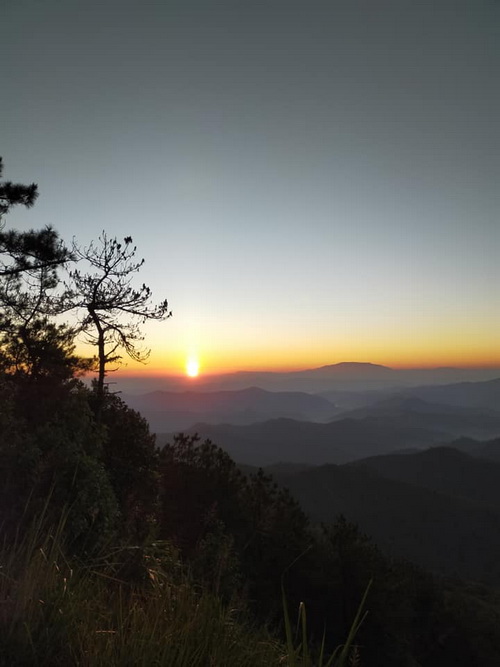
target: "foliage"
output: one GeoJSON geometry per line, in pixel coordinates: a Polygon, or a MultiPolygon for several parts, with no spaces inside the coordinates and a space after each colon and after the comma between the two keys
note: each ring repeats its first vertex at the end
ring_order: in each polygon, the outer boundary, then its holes
{"type": "Polygon", "coordinates": [[[102,553],[86,565],[67,556],[63,547],[64,517],[53,531],[41,521],[34,523],[19,542],[9,549],[0,549],[0,560],[3,566],[0,582],[0,666],[19,667],[27,665],[56,667],[76,664],[91,667],[110,665],[201,667],[210,664],[231,667],[266,667],[282,664],[284,649],[262,629],[252,628],[240,610],[222,604],[216,596],[196,588],[168,545],[158,545],[155,551],[139,552],[140,566],[145,575],[141,582],[128,582],[122,576],[130,549],[124,548],[102,553]]]}
{"type": "Polygon", "coordinates": [[[3,390],[10,395],[4,403],[6,407],[0,449],[0,458],[3,477],[0,511],[7,534],[13,534],[37,513],[48,503],[46,511],[50,516],[57,515],[65,505],[69,508],[65,530],[74,550],[88,549],[108,539],[115,530],[119,515],[116,500],[101,455],[104,435],[95,426],[87,398],[88,391],[79,384],[64,384],[42,394],[39,386],[28,382],[3,381],[3,390]]]}
{"type": "Polygon", "coordinates": [[[3,344],[0,348],[0,371],[8,375],[20,376],[24,375],[33,381],[51,383],[68,380],[90,369],[90,361],[75,355],[74,331],[65,325],[52,322],[46,317],[36,317],[30,321],[28,326],[14,326],[10,324],[8,332],[4,332],[3,344]]]}
{"type": "MultiPolygon", "coordinates": [[[[16,230],[5,230],[3,222],[0,227],[0,371],[11,374],[26,374],[34,378],[51,375],[71,377],[80,369],[85,370],[86,364],[75,356],[73,343],[74,333],[68,326],[53,323],[49,318],[65,311],[65,294],[57,290],[59,283],[57,270],[71,259],[72,255],[59,238],[58,234],[50,227],[37,231],[20,232],[16,230]]],[[[0,185],[0,218],[15,205],[32,206],[37,196],[37,186],[33,184],[29,186],[5,182],[0,185]]],[[[0,176],[2,172],[2,162],[0,157],[0,176]]]]}
{"type": "MultiPolygon", "coordinates": [[[[0,278],[14,279],[28,273],[32,273],[42,270],[50,271],[64,264],[72,256],[51,227],[38,231],[21,232],[14,230],[5,230],[2,218],[8,213],[13,206],[20,205],[31,208],[38,197],[38,189],[36,184],[24,185],[5,181],[0,184],[0,278]]],[[[3,173],[3,162],[0,156],[0,178],[3,173]]]]}
{"type": "Polygon", "coordinates": [[[275,621],[281,616],[279,583],[282,572],[292,560],[308,546],[311,540],[306,517],[289,494],[261,471],[247,478],[241,473],[232,459],[221,449],[208,440],[201,442],[197,436],[185,436],[181,434],[163,448],[160,458],[160,493],[161,505],[159,525],[160,536],[173,538],[186,558],[198,558],[200,548],[204,549],[215,524],[221,546],[231,544],[231,552],[237,556],[247,595],[260,618],[275,621]]]}
{"type": "MultiPolygon", "coordinates": [[[[9,181],[0,183],[0,218],[8,212],[12,206],[19,205],[23,205],[28,208],[32,206],[38,196],[38,190],[37,185],[33,183],[29,185],[15,184],[9,181]]],[[[0,176],[3,176],[3,160],[0,156],[0,176]]]]}
{"type": "Polygon", "coordinates": [[[198,436],[186,436],[179,434],[160,451],[160,496],[161,500],[160,517],[160,534],[174,537],[185,555],[189,555],[195,550],[198,543],[203,538],[215,516],[222,521],[227,528],[235,533],[245,528],[238,523],[242,515],[240,493],[245,479],[229,456],[222,450],[208,440],[200,442],[198,436]]]}
{"type": "MultiPolygon", "coordinates": [[[[137,412],[129,408],[118,396],[106,392],[101,417],[101,423],[104,434],[102,454],[102,461],[108,475],[120,508],[122,519],[121,533],[129,538],[142,540],[153,531],[156,521],[158,498],[158,454],[155,442],[155,436],[150,433],[148,423],[137,412]]],[[[91,401],[95,401],[95,396],[91,396],[91,401]]]]}
{"type": "Polygon", "coordinates": [[[289,594],[293,603],[297,606],[303,597],[307,568],[309,561],[307,553],[313,542],[307,518],[299,506],[286,489],[279,487],[272,478],[259,469],[255,474],[250,475],[244,491],[242,504],[249,519],[249,529],[241,556],[245,571],[252,584],[249,588],[249,593],[255,601],[254,606],[260,617],[267,617],[274,621],[281,617],[281,596],[280,583],[282,574],[298,556],[305,553],[301,564],[304,568],[296,571],[292,582],[289,582],[289,594]]]}

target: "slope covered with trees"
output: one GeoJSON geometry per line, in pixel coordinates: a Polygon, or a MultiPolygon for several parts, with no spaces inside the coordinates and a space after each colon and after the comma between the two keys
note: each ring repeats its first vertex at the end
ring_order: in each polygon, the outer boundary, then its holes
{"type": "MultiPolygon", "coordinates": [[[[282,586],[292,615],[302,602],[307,612],[309,663],[302,645],[300,664],[317,664],[322,638],[329,653],[347,636],[362,597],[371,580],[366,617],[350,649],[336,664],[361,664],[375,667],[495,665],[500,662],[499,603],[495,589],[442,581],[408,562],[389,559],[352,522],[337,516],[326,526],[311,521],[292,495],[261,470],[243,475],[228,454],[211,442],[192,435],[176,436],[160,452],[145,420],[105,386],[107,364],[117,360],[120,347],[139,341],[140,333],[124,317],[110,309],[99,325],[112,328],[100,335],[86,291],[78,302],[78,281],[65,286],[58,271],[75,258],[53,230],[9,233],[4,225],[1,238],[0,407],[0,625],[1,665],[242,665],[297,665],[294,649],[284,643],[282,586]],[[61,317],[75,305],[86,309],[97,330],[97,359],[82,359],[74,352],[77,338],[92,322],[61,324],[61,317]],[[81,373],[95,368],[99,381],[89,388],[81,380],[81,373]]],[[[8,184],[0,186],[1,213],[15,205],[31,205],[37,187],[8,184]]],[[[163,303],[159,310],[140,311],[166,316],[163,303]]],[[[123,258],[118,242],[111,247],[123,258]]],[[[130,252],[127,237],[121,249],[130,252]]]]}

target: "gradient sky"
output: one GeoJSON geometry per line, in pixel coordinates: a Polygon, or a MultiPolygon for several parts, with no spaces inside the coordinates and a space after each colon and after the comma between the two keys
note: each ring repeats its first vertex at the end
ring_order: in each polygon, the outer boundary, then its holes
{"type": "Polygon", "coordinates": [[[38,183],[41,195],[34,209],[13,212],[7,222],[25,229],[51,223],[68,242],[74,235],[85,245],[104,229],[111,235],[132,235],[146,263],[141,276],[159,299],[167,297],[175,316],[166,323],[147,326],[147,342],[153,349],[149,371],[182,371],[188,355],[198,356],[203,370],[300,368],[350,360],[401,366],[500,364],[500,120],[500,2],[492,0],[237,1],[43,0],[0,0],[0,45],[1,59],[0,149],[7,179],[38,183]]]}

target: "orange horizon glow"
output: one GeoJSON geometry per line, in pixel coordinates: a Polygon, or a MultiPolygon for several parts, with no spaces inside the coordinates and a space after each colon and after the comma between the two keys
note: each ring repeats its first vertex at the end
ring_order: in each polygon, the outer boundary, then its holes
{"type": "Polygon", "coordinates": [[[299,363],[284,363],[280,364],[260,362],[248,363],[248,359],[240,362],[210,364],[207,360],[204,364],[202,373],[200,369],[195,373],[190,373],[187,369],[185,362],[173,362],[163,365],[152,364],[142,365],[132,363],[126,363],[120,368],[122,375],[133,376],[159,376],[167,374],[174,376],[187,377],[191,380],[222,374],[240,372],[296,372],[344,363],[369,363],[388,367],[395,370],[434,369],[446,367],[465,369],[500,370],[500,358],[492,360],[486,360],[482,357],[467,359],[462,358],[433,360],[424,360],[420,363],[416,362],[393,362],[385,359],[349,358],[338,359],[313,359],[309,362],[304,360],[299,363]]]}
{"type": "MultiPolygon", "coordinates": [[[[379,336],[338,339],[333,342],[318,337],[310,340],[310,346],[305,345],[296,337],[284,343],[270,337],[266,342],[254,341],[244,346],[242,338],[232,346],[225,340],[218,344],[208,334],[203,345],[197,341],[186,344],[181,336],[151,341],[152,352],[148,364],[141,364],[124,357],[119,373],[129,376],[153,376],[166,375],[188,377],[192,381],[213,375],[238,372],[288,372],[299,371],[347,362],[376,364],[402,370],[450,367],[468,369],[500,369],[500,347],[490,332],[481,340],[480,336],[459,336],[445,343],[443,335],[437,340],[412,340],[406,345],[395,336],[384,339],[379,332],[379,336]],[[197,362],[197,372],[188,373],[188,362],[197,362]]],[[[93,354],[94,350],[81,346],[78,351],[82,356],[93,354]]]]}
{"type": "MultiPolygon", "coordinates": [[[[263,371],[276,372],[297,371],[345,362],[370,363],[401,369],[449,367],[472,368],[491,368],[500,367],[500,346],[487,340],[475,341],[465,338],[447,342],[413,341],[408,346],[398,341],[386,341],[380,339],[371,341],[340,341],[336,344],[321,340],[312,340],[310,347],[296,340],[287,343],[271,340],[266,344],[230,346],[212,347],[209,340],[206,346],[198,345],[195,357],[203,368],[202,375],[208,375],[241,371],[263,371]]],[[[150,371],[181,373],[185,366],[185,350],[167,349],[153,349],[149,365],[150,371]]]]}

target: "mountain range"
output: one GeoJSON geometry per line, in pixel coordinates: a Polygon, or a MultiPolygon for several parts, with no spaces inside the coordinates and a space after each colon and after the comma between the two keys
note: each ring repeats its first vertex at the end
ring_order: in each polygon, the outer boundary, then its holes
{"type": "MultiPolygon", "coordinates": [[[[370,447],[363,455],[386,452],[401,447],[421,447],[462,437],[479,439],[494,438],[500,434],[500,379],[486,381],[406,388],[398,390],[331,390],[317,394],[296,391],[292,392],[271,391],[256,387],[230,391],[156,391],[141,395],[123,394],[129,406],[141,412],[155,433],[168,433],[196,428],[208,437],[207,425],[220,427],[210,430],[210,436],[225,443],[228,425],[249,427],[248,431],[231,432],[231,436],[237,439],[232,445],[253,440],[251,425],[279,419],[286,419],[298,422],[325,422],[354,420],[365,424],[365,432],[375,424],[380,432],[383,427],[386,440],[377,453],[370,447]]],[[[276,424],[259,429],[259,435],[267,442],[276,436],[276,424]]],[[[337,449],[350,448],[351,438],[341,436],[334,444],[337,449]]],[[[335,462],[348,460],[342,455],[335,462]]],[[[337,438],[341,432],[337,428],[334,432],[337,438]]],[[[296,430],[296,426],[289,426],[289,430],[296,430]]],[[[286,426],[277,430],[284,433],[286,426]]],[[[308,430],[304,425],[299,431],[308,430]]],[[[366,372],[358,367],[357,372],[366,372]]]]}
{"type": "Polygon", "coordinates": [[[136,394],[157,390],[178,392],[191,390],[202,391],[242,390],[253,386],[272,391],[299,391],[313,393],[332,391],[361,391],[387,389],[394,390],[427,385],[485,381],[500,377],[500,368],[430,368],[396,369],[376,364],[352,362],[342,362],[317,368],[286,372],[250,371],[205,375],[194,378],[170,375],[143,377],[131,377],[124,374],[117,379],[116,388],[128,394],[136,394]]]}
{"type": "MultiPolygon", "coordinates": [[[[283,418],[245,424],[229,423],[200,422],[186,429],[187,434],[198,433],[201,438],[208,438],[223,448],[239,463],[263,466],[284,462],[319,465],[326,463],[345,463],[369,456],[384,454],[400,450],[423,449],[463,438],[469,438],[459,448],[469,453],[475,450],[474,443],[500,436],[500,413],[490,410],[431,403],[412,396],[397,395],[372,405],[342,413],[325,423],[283,418]]],[[[171,437],[160,431],[160,445],[171,437]]],[[[274,394],[286,403],[287,394],[274,394]]],[[[266,392],[260,395],[263,401],[268,400],[266,392]]],[[[486,444],[477,444],[477,451],[486,444]]],[[[302,400],[306,393],[295,398],[302,400]]],[[[489,448],[493,451],[495,446],[490,443],[489,448]]],[[[227,392],[230,396],[239,392],[227,392]]]]}
{"type": "Polygon", "coordinates": [[[500,584],[500,379],[477,372],[477,381],[471,381],[475,373],[458,369],[400,371],[370,364],[339,364],[295,373],[238,373],[198,382],[196,391],[156,391],[141,395],[125,394],[126,402],[147,417],[161,447],[178,430],[208,438],[228,452],[246,472],[262,465],[290,490],[314,522],[333,522],[340,513],[359,525],[389,555],[409,559],[436,572],[500,584]]]}
{"type": "Polygon", "coordinates": [[[306,421],[323,421],[332,419],[338,411],[332,403],[323,397],[301,392],[271,392],[255,387],[234,391],[200,392],[177,392],[157,391],[137,396],[124,394],[123,397],[130,407],[139,411],[148,421],[152,430],[158,432],[164,432],[188,429],[198,422],[202,421],[208,424],[215,424],[227,422],[234,424],[245,425],[277,418],[293,418],[306,421]]]}
{"type": "MultiPolygon", "coordinates": [[[[373,455],[410,447],[420,448],[443,441],[446,434],[421,428],[379,423],[374,419],[343,419],[327,423],[317,423],[300,421],[289,419],[277,419],[245,426],[230,424],[211,425],[204,423],[197,424],[186,431],[191,434],[198,433],[202,439],[208,438],[228,452],[235,461],[258,466],[264,466],[280,462],[305,463],[309,464],[342,463],[373,455]]],[[[169,436],[163,435],[158,438],[160,446],[169,436]]]]}
{"type": "MultiPolygon", "coordinates": [[[[369,419],[388,426],[392,425],[402,427],[420,428],[442,434],[448,440],[454,437],[461,436],[484,439],[500,434],[500,413],[486,408],[462,407],[445,403],[434,403],[418,398],[418,389],[415,395],[399,394],[370,405],[354,410],[342,412],[339,418],[344,419],[348,418],[363,420],[369,419]]],[[[454,385],[452,390],[448,385],[447,393],[443,390],[440,396],[453,395],[454,385]]]]}
{"type": "Polygon", "coordinates": [[[437,572],[492,582],[500,581],[500,463],[477,459],[451,448],[437,447],[425,451],[406,455],[396,454],[369,458],[345,465],[329,465],[295,469],[289,466],[274,466],[270,469],[277,480],[287,487],[313,521],[332,522],[341,514],[354,522],[390,555],[409,559],[437,572]]]}

